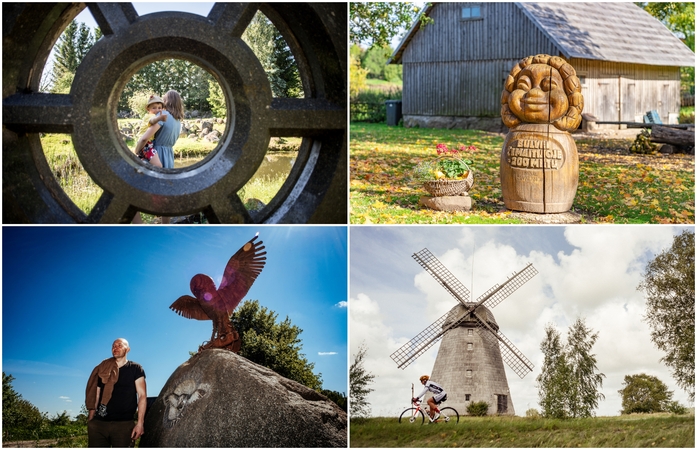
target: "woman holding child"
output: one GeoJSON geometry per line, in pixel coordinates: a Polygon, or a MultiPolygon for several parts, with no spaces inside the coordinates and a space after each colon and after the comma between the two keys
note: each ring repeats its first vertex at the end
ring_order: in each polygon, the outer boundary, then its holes
{"type": "MultiPolygon", "coordinates": [[[[157,107],[159,97],[152,95],[147,106],[149,116],[143,125],[146,129],[137,142],[135,152],[139,157],[157,167],[174,168],[174,156],[173,147],[181,133],[181,122],[184,117],[184,108],[180,94],[176,91],[170,90],[163,96],[162,101],[163,110],[157,107]]],[[[140,213],[136,213],[132,222],[138,224],[143,223],[140,213]]],[[[169,217],[162,217],[162,224],[169,223],[169,217]]]]}
{"type": "Polygon", "coordinates": [[[179,137],[181,130],[181,122],[184,117],[184,109],[182,100],[180,94],[176,91],[170,90],[162,97],[164,109],[161,114],[166,117],[149,127],[139,139],[136,145],[135,152],[137,155],[143,149],[148,141],[154,140],[154,155],[151,161],[155,166],[158,160],[163,168],[174,168],[174,158],[173,147],[179,137]]]}

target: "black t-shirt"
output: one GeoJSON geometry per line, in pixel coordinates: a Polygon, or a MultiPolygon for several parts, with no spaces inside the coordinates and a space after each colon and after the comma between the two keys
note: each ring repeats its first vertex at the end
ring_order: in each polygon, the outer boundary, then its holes
{"type": "MultiPolygon", "coordinates": [[[[106,407],[106,415],[103,417],[95,413],[95,419],[107,421],[122,421],[133,420],[137,407],[138,402],[135,381],[140,378],[145,376],[145,372],[140,364],[130,361],[119,368],[119,375],[118,380],[115,384],[111,398],[106,407]]],[[[99,404],[102,404],[102,395],[104,391],[104,384],[99,378],[98,385],[100,392],[99,404]]]]}

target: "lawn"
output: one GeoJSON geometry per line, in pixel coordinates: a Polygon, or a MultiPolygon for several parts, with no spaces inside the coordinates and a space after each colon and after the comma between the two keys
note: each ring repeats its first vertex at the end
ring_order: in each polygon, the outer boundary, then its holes
{"type": "MultiPolygon", "coordinates": [[[[457,130],[392,127],[382,124],[352,123],[350,142],[350,222],[356,224],[400,223],[406,224],[448,223],[476,224],[507,223],[526,223],[526,218],[505,209],[502,198],[499,176],[499,162],[503,139],[502,135],[475,130],[457,130]],[[419,162],[436,156],[435,148],[438,143],[472,145],[479,149],[474,153],[475,183],[470,193],[474,203],[472,211],[449,213],[430,210],[419,205],[419,198],[427,194],[412,172],[419,162]]],[[[596,139],[576,140],[579,154],[579,184],[572,211],[580,215],[582,223],[694,223],[694,155],[636,155],[629,152],[632,139],[596,139]]]]}
{"type": "Polygon", "coordinates": [[[378,418],[351,420],[350,431],[350,447],[495,447],[518,448],[547,447],[578,447],[603,448],[612,447],[676,447],[695,448],[695,419],[693,414],[678,416],[662,413],[655,414],[585,418],[560,420],[556,419],[513,417],[461,417],[459,423],[444,423],[418,425],[398,422],[396,418],[378,418]]]}

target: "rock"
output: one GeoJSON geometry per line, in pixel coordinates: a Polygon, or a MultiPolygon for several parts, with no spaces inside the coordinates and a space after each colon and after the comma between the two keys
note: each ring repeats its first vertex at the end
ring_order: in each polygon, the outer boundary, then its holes
{"type": "Polygon", "coordinates": [[[672,154],[677,153],[677,150],[675,146],[668,144],[664,144],[662,145],[661,145],[658,151],[663,154],[672,154]]]}
{"type": "Polygon", "coordinates": [[[434,197],[428,196],[420,198],[419,203],[420,204],[434,210],[451,212],[456,211],[470,211],[472,206],[472,199],[467,195],[460,196],[450,196],[434,197]]]}
{"type": "Polygon", "coordinates": [[[213,123],[209,121],[203,121],[202,124],[202,129],[206,129],[206,127],[209,131],[212,130],[213,130],[213,123]]]}
{"type": "Polygon", "coordinates": [[[196,139],[198,138],[196,134],[192,133],[187,136],[188,139],[196,139]]]}
{"type": "Polygon", "coordinates": [[[218,136],[214,133],[209,133],[203,138],[211,142],[217,142],[220,140],[218,136]]]}
{"type": "Polygon", "coordinates": [[[210,128],[206,127],[204,127],[200,134],[201,137],[203,137],[209,134],[210,132],[210,128]]]}
{"type": "Polygon", "coordinates": [[[195,118],[200,116],[200,112],[197,110],[193,110],[191,113],[191,117],[195,118]]]}
{"type": "Polygon", "coordinates": [[[223,119],[219,118],[217,118],[215,119],[217,124],[222,124],[224,123],[223,119]]]}
{"type": "Polygon", "coordinates": [[[207,349],[193,357],[176,369],[167,381],[160,394],[146,415],[144,433],[139,447],[347,447],[347,414],[326,397],[298,383],[285,378],[230,351],[219,349],[207,349]]]}

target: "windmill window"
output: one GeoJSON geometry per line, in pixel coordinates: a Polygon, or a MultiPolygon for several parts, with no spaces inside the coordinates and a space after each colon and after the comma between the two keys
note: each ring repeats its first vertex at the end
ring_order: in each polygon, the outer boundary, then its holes
{"type": "Polygon", "coordinates": [[[470,401],[470,395],[472,394],[465,394],[465,401],[470,401]]]}
{"type": "Polygon", "coordinates": [[[482,18],[482,9],[481,5],[474,5],[472,6],[462,7],[461,18],[463,20],[474,20],[482,18]]]}
{"type": "Polygon", "coordinates": [[[466,377],[471,378],[472,376],[472,370],[467,370],[466,373],[466,377]]]}
{"type": "Polygon", "coordinates": [[[467,335],[470,336],[474,335],[473,334],[473,329],[468,329],[467,331],[467,335]]]}
{"type": "Polygon", "coordinates": [[[507,413],[507,401],[508,403],[507,395],[497,395],[497,413],[499,414],[503,414],[507,413]]]}
{"type": "Polygon", "coordinates": [[[473,349],[473,343],[467,343],[467,350],[472,351],[473,349]]]}

